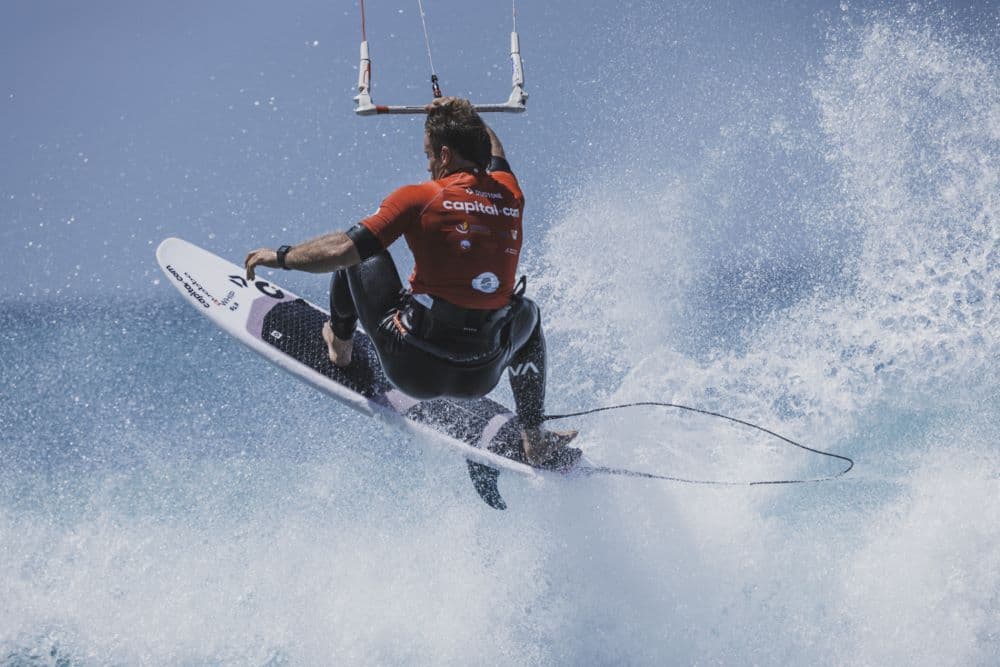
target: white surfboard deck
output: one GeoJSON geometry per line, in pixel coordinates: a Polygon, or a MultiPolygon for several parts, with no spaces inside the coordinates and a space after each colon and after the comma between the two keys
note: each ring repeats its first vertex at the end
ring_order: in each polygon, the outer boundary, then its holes
{"type": "Polygon", "coordinates": [[[344,404],[368,416],[384,419],[397,427],[420,436],[413,441],[442,446],[468,460],[536,479],[557,473],[541,470],[488,450],[503,429],[509,433],[516,425],[516,418],[502,406],[488,399],[469,401],[442,399],[420,402],[395,389],[385,378],[370,341],[360,327],[355,336],[355,353],[351,364],[346,370],[335,367],[325,357],[325,348],[318,329],[328,317],[327,311],[305,301],[286,289],[258,275],[254,281],[247,281],[244,269],[196,245],[178,238],[168,238],[159,245],[156,254],[161,270],[188,302],[217,326],[272,363],[344,404]]]}

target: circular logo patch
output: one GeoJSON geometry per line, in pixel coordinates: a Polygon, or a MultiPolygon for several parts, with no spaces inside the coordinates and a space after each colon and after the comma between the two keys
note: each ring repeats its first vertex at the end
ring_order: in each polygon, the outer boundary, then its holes
{"type": "Polygon", "coordinates": [[[498,277],[493,272],[484,272],[472,280],[471,285],[475,290],[489,294],[493,293],[499,288],[500,282],[498,277]]]}
{"type": "Polygon", "coordinates": [[[472,243],[468,240],[464,239],[460,242],[460,246],[463,251],[467,251],[471,249],[472,243]]]}

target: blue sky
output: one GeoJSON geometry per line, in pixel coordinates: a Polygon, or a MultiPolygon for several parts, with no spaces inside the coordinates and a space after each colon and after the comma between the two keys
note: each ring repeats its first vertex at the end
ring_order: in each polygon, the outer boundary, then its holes
{"type": "MultiPolygon", "coordinates": [[[[288,243],[353,224],[395,186],[425,178],[418,118],[357,118],[352,113],[361,22],[355,2],[244,3],[235,1],[154,3],[103,0],[88,2],[11,2],[0,30],[2,100],[0,106],[0,239],[7,250],[6,299],[116,291],[128,295],[156,294],[153,248],[164,236],[182,236],[238,260],[251,247],[288,243]]],[[[840,2],[590,3],[555,0],[520,3],[518,23],[530,97],[528,114],[489,118],[504,140],[528,198],[528,226],[541,232],[570,188],[616,172],[669,173],[692,168],[724,128],[781,113],[793,116],[811,113],[803,82],[822,59],[825,34],[844,12],[840,2]]],[[[427,1],[426,6],[434,56],[444,92],[487,101],[503,101],[509,92],[510,4],[427,1]]],[[[373,2],[367,7],[377,103],[419,103],[428,99],[428,66],[415,2],[373,2]]]]}

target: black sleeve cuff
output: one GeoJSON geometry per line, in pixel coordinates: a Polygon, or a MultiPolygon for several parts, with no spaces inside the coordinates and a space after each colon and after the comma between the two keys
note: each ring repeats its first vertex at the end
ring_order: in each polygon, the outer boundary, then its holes
{"type": "Polygon", "coordinates": [[[491,156],[490,162],[487,168],[487,172],[501,171],[511,173],[513,173],[508,162],[505,158],[500,157],[493,155],[495,156],[491,156]]]}
{"type": "Polygon", "coordinates": [[[384,250],[381,243],[375,235],[363,225],[358,223],[346,232],[347,235],[354,243],[362,261],[363,261],[381,252],[384,250]]]}

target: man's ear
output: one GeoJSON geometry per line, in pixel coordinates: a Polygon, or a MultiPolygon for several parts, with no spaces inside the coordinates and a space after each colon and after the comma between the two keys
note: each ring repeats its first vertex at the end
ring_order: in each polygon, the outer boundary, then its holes
{"type": "Polygon", "coordinates": [[[449,165],[453,158],[453,153],[449,147],[443,144],[440,149],[438,158],[440,162],[443,167],[449,165]]]}

